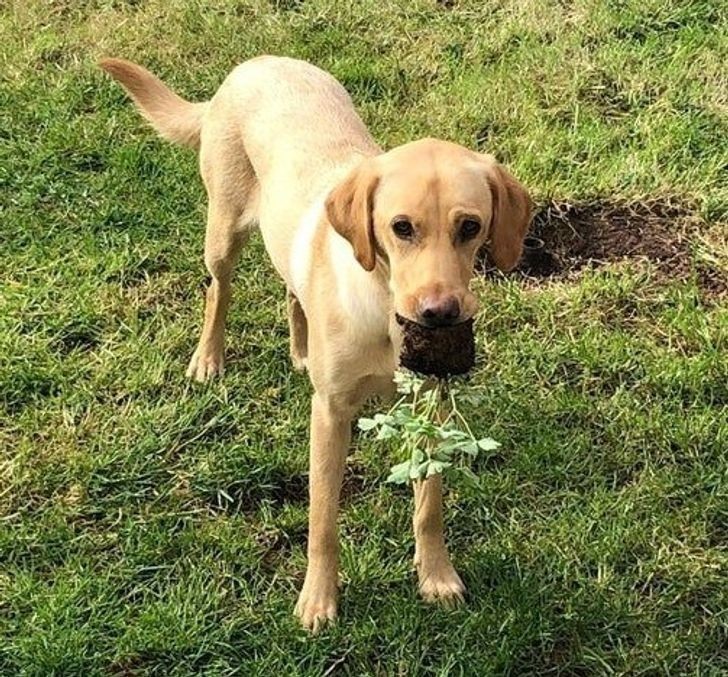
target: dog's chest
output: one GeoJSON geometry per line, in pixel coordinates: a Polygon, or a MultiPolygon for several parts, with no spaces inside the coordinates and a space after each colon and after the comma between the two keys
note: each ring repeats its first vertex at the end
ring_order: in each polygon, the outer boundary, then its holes
{"type": "Polygon", "coordinates": [[[329,235],[328,247],[337,287],[332,292],[343,314],[347,319],[358,338],[358,342],[377,344],[388,336],[388,310],[391,303],[386,284],[377,278],[375,273],[365,271],[355,259],[351,245],[333,230],[329,235]]]}
{"type": "Polygon", "coordinates": [[[323,211],[324,198],[320,197],[313,202],[300,221],[291,244],[289,267],[289,277],[288,284],[305,308],[307,304],[311,270],[313,264],[314,248],[314,242],[323,211]]]}
{"type": "Polygon", "coordinates": [[[357,343],[378,343],[379,338],[388,336],[388,309],[390,302],[386,284],[376,278],[375,274],[365,271],[356,260],[350,244],[330,227],[320,234],[321,222],[324,209],[324,195],[313,203],[300,220],[291,244],[287,282],[307,312],[314,311],[313,278],[319,275],[328,282],[324,290],[320,281],[316,284],[316,298],[335,308],[337,313],[357,337],[357,343]]]}

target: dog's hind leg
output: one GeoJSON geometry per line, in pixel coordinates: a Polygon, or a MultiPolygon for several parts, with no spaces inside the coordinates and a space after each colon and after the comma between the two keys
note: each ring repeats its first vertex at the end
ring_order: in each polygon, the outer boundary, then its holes
{"type": "Polygon", "coordinates": [[[226,317],[231,295],[231,280],[234,267],[239,257],[239,253],[247,238],[247,232],[235,229],[241,214],[222,206],[210,204],[205,245],[205,262],[212,279],[206,293],[203,329],[197,347],[188,366],[187,376],[198,381],[204,381],[222,374],[224,369],[224,333],[226,317]]]}
{"type": "Polygon", "coordinates": [[[308,352],[308,332],[307,319],[298,299],[290,289],[287,292],[287,305],[290,336],[290,355],[294,368],[300,371],[304,370],[306,367],[308,352]]]}
{"type": "Polygon", "coordinates": [[[201,168],[209,199],[208,218],[205,240],[205,264],[212,278],[206,294],[204,321],[198,345],[189,364],[187,376],[201,382],[220,375],[224,369],[224,334],[226,317],[231,295],[231,281],[234,268],[242,248],[248,239],[250,229],[257,219],[257,181],[244,153],[235,154],[235,149],[216,149],[214,140],[206,150],[204,131],[201,152],[201,168]]]}

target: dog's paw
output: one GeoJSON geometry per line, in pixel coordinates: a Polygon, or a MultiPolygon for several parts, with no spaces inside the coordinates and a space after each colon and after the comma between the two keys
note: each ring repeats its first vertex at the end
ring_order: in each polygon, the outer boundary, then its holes
{"type": "Polygon", "coordinates": [[[308,364],[307,362],[307,358],[301,357],[297,354],[291,353],[290,357],[294,370],[300,372],[304,372],[307,368],[308,364]]]}
{"type": "Polygon", "coordinates": [[[327,624],[335,620],[337,613],[337,587],[335,582],[322,581],[310,582],[307,576],[297,602],[294,613],[299,619],[303,627],[315,634],[327,624]]]}
{"type": "Polygon", "coordinates": [[[186,374],[187,378],[193,379],[199,382],[204,382],[223,375],[224,371],[224,354],[223,350],[202,350],[198,348],[193,355],[190,361],[186,374]]]}
{"type": "Polygon", "coordinates": [[[450,562],[446,561],[430,566],[418,565],[419,590],[422,597],[427,603],[438,603],[450,609],[464,602],[465,587],[461,579],[450,562]]]}

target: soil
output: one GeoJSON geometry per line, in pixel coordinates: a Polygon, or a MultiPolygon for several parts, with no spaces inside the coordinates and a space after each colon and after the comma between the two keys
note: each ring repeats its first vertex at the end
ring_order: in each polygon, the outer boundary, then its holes
{"type": "MultiPolygon", "coordinates": [[[[629,258],[648,259],[675,278],[689,278],[694,274],[704,293],[709,296],[719,296],[728,293],[728,275],[719,269],[694,266],[691,256],[688,229],[697,219],[688,207],[667,202],[654,201],[627,204],[603,202],[577,205],[563,202],[550,202],[537,211],[531,225],[530,237],[526,239],[522,259],[511,274],[528,278],[558,278],[588,266],[599,266],[609,262],[629,258]]],[[[486,254],[482,258],[483,271],[486,276],[497,275],[496,271],[486,254]]]]}
{"type": "Polygon", "coordinates": [[[403,343],[400,355],[400,365],[421,374],[440,378],[467,373],[473,367],[475,360],[475,348],[472,318],[456,325],[432,328],[421,325],[397,315],[396,320],[403,330],[403,343]]]}

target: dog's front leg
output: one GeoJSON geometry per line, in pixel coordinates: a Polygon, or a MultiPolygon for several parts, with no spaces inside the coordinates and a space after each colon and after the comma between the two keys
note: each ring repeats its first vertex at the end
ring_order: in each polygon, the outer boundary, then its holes
{"type": "Polygon", "coordinates": [[[413,519],[415,542],[415,565],[417,570],[421,595],[428,602],[438,601],[448,606],[462,602],[465,588],[459,576],[452,565],[445,545],[442,508],[442,477],[438,474],[423,480],[419,480],[414,482],[414,497],[415,509],[413,519]]]}
{"type": "Polygon", "coordinates": [[[311,423],[309,492],[310,498],[309,521],[308,564],[305,578],[295,611],[303,626],[316,632],[326,621],[335,619],[336,614],[338,583],[339,549],[337,527],[338,506],[345,458],[351,437],[351,415],[333,405],[330,399],[315,393],[312,400],[311,423]]]}

